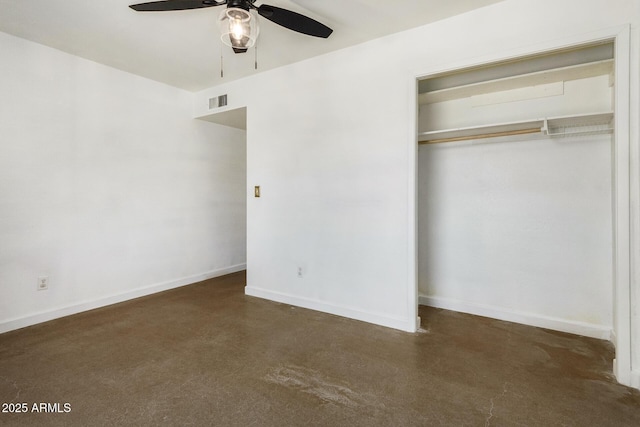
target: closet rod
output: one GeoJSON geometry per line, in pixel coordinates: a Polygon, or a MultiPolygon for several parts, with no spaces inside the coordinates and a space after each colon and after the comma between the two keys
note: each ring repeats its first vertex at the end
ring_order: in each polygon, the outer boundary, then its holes
{"type": "Polygon", "coordinates": [[[523,129],[498,132],[476,135],[472,135],[438,139],[419,141],[419,144],[423,145],[426,144],[435,144],[468,140],[480,139],[497,137],[508,136],[520,135],[524,134],[541,133],[541,127],[537,127],[535,128],[523,129]]]}

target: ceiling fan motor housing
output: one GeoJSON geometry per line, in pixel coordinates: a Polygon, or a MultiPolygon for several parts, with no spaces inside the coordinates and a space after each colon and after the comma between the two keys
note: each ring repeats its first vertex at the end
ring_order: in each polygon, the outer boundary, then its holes
{"type": "Polygon", "coordinates": [[[246,0],[228,0],[227,3],[227,8],[240,8],[245,10],[249,10],[254,7],[253,6],[254,1],[246,0]]]}

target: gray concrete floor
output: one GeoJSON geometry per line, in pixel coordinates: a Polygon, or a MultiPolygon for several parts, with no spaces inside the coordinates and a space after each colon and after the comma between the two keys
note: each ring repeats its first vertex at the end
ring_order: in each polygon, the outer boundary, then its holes
{"type": "Polygon", "coordinates": [[[355,426],[437,426],[640,426],[640,392],[617,384],[611,373],[613,347],[607,342],[443,310],[420,307],[423,331],[413,334],[244,296],[245,274],[239,273],[0,335],[0,403],[28,403],[28,413],[0,413],[0,425],[69,425],[73,426],[120,425],[172,425],[277,426],[290,425],[355,426]],[[33,412],[33,403],[49,403],[55,413],[33,412]]]}

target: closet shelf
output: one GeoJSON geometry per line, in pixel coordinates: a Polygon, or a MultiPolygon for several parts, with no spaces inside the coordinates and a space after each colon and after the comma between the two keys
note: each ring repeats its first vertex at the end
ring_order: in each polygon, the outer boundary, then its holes
{"type": "Polygon", "coordinates": [[[422,93],[418,97],[419,104],[429,104],[460,99],[500,91],[504,91],[556,82],[581,79],[609,74],[613,78],[614,63],[612,59],[598,61],[530,73],[465,85],[422,93]]]}
{"type": "Polygon", "coordinates": [[[478,126],[423,132],[418,134],[418,140],[420,144],[433,144],[487,138],[527,134],[540,133],[553,137],[577,135],[609,133],[613,132],[613,112],[598,113],[536,119],[522,121],[478,126]]]}
{"type": "Polygon", "coordinates": [[[583,135],[607,133],[612,133],[614,129],[614,112],[606,112],[593,114],[572,116],[559,117],[546,119],[544,128],[542,130],[545,134],[553,137],[560,136],[583,135]]]}

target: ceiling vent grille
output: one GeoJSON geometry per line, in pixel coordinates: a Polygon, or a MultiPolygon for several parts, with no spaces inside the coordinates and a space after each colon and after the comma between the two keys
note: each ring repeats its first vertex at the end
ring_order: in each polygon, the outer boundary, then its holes
{"type": "Polygon", "coordinates": [[[218,96],[209,99],[209,109],[212,109],[222,107],[227,105],[227,94],[226,94],[218,96]]]}

